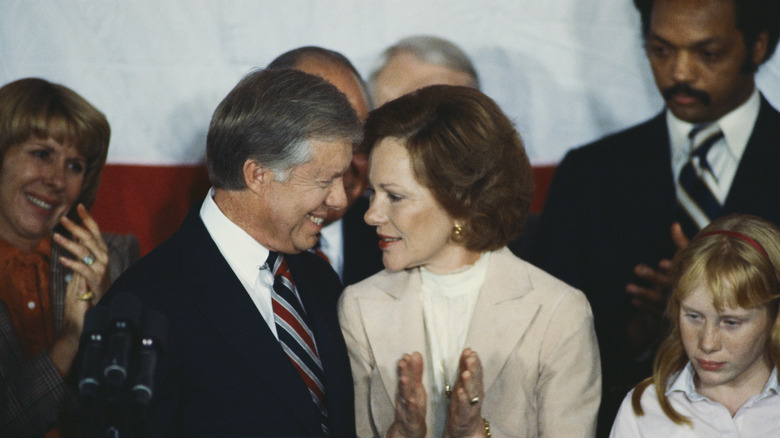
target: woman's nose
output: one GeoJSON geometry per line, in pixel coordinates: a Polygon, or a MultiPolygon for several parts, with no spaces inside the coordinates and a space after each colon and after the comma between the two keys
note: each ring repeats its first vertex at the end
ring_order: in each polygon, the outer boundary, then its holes
{"type": "Polygon", "coordinates": [[[720,337],[720,330],[715,324],[706,324],[700,333],[699,342],[699,347],[703,352],[708,353],[719,351],[721,342],[720,337]]]}

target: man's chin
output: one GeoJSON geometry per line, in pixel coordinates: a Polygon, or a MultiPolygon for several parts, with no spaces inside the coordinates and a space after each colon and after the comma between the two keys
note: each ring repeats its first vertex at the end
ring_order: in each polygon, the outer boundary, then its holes
{"type": "Polygon", "coordinates": [[[684,106],[669,104],[668,106],[671,111],[677,118],[686,122],[695,124],[713,121],[700,105],[694,106],[684,106]]]}

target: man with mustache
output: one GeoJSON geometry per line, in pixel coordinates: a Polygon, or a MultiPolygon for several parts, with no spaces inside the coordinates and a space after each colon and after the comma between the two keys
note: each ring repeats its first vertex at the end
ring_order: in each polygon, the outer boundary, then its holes
{"type": "Polygon", "coordinates": [[[780,224],[780,173],[775,169],[780,158],[780,115],[755,88],[755,72],[775,51],[780,31],[780,2],[773,0],[633,0],[641,15],[646,52],[658,87],[666,103],[665,109],[653,119],[569,152],[559,166],[551,186],[530,261],[584,291],[592,304],[602,358],[604,390],[598,436],[606,436],[620,400],[633,385],[648,375],[666,301],[665,288],[669,257],[711,219],[733,212],[750,213],[780,224]],[[706,132],[708,142],[699,141],[706,132]]]}

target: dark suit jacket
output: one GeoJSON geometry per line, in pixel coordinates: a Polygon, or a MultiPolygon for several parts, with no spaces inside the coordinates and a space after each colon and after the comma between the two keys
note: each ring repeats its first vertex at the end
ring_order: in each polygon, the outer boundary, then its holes
{"type": "MultiPolygon", "coordinates": [[[[303,381],[271,332],[249,296],[211,238],[199,216],[199,208],[194,208],[177,232],[128,271],[109,290],[107,302],[118,293],[130,293],[141,297],[144,310],[157,309],[166,315],[170,326],[166,347],[157,368],[154,395],[150,406],[149,431],[152,437],[196,437],[321,436],[320,416],[303,381]]],[[[285,256],[309,318],[324,370],[324,384],[328,400],[331,437],[355,436],[353,394],[349,361],[337,319],[336,300],[341,288],[337,276],[324,261],[312,253],[285,256]]]]}
{"type": "MultiPolygon", "coordinates": [[[[670,157],[670,147],[665,115],[662,113],[647,122],[569,152],[560,164],[553,179],[530,258],[531,262],[585,292],[593,308],[596,330],[601,350],[605,390],[613,392],[618,402],[637,381],[649,375],[652,356],[640,366],[630,358],[624,334],[631,307],[624,287],[634,279],[633,269],[639,262],[655,267],[662,258],[671,258],[675,250],[670,234],[670,226],[676,219],[676,197],[670,157]]],[[[723,213],[751,213],[780,225],[780,173],[776,170],[780,159],[780,114],[762,97],[760,112],[726,200],[723,213]]],[[[604,403],[609,404],[609,394],[605,392],[604,403]]]]}
{"type": "Polygon", "coordinates": [[[345,286],[354,284],[384,269],[382,261],[382,253],[378,245],[378,237],[376,233],[376,227],[367,225],[363,218],[369,206],[368,198],[362,196],[351,206],[342,219],[343,233],[343,247],[344,263],[343,282],[345,286]]]}

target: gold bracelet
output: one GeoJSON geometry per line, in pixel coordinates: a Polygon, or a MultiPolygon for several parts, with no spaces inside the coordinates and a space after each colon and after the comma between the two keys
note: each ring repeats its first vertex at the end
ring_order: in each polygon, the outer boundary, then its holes
{"type": "Polygon", "coordinates": [[[490,424],[488,420],[486,418],[482,417],[482,419],[484,423],[486,434],[487,437],[489,438],[493,435],[491,435],[490,424]]]}

